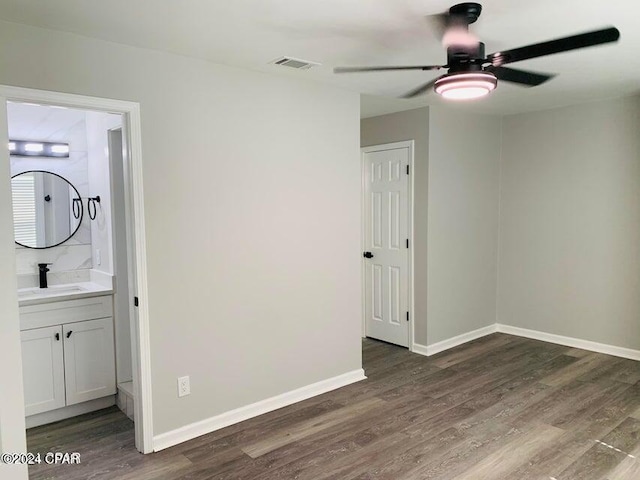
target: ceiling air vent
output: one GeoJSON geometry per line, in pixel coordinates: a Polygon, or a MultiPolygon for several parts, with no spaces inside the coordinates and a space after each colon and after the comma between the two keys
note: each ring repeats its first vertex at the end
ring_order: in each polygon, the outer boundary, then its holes
{"type": "Polygon", "coordinates": [[[295,69],[304,70],[320,65],[319,63],[299,59],[290,57],[281,57],[269,63],[280,66],[284,66],[295,69]]]}

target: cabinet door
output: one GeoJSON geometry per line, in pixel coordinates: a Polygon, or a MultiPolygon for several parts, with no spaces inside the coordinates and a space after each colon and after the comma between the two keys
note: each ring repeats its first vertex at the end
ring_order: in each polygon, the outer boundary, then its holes
{"type": "Polygon", "coordinates": [[[65,406],[65,388],[64,375],[62,326],[54,326],[23,331],[21,333],[23,375],[26,416],[33,415],[65,406]]]}
{"type": "Polygon", "coordinates": [[[113,318],[104,319],[85,321],[63,325],[65,378],[66,392],[66,404],[71,405],[115,394],[116,390],[114,340],[113,318]]]}

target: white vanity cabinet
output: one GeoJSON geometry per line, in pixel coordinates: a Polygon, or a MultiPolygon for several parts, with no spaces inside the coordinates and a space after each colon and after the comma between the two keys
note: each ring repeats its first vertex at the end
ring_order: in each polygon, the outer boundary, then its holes
{"type": "Polygon", "coordinates": [[[30,416],[116,394],[114,334],[112,296],[102,296],[20,307],[25,406],[26,415],[30,416]]]}
{"type": "Polygon", "coordinates": [[[62,326],[54,326],[29,330],[21,332],[25,412],[27,416],[63,407],[65,406],[65,384],[62,335],[62,326]]]}
{"type": "Polygon", "coordinates": [[[66,405],[71,405],[115,394],[116,390],[114,334],[113,320],[111,317],[102,319],[92,320],[63,325],[62,329],[64,340],[64,361],[66,405]]]}

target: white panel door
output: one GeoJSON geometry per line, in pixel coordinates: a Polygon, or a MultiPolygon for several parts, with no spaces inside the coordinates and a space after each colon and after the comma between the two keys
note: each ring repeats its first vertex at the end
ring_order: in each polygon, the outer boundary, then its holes
{"type": "Polygon", "coordinates": [[[25,399],[25,415],[28,416],[63,407],[65,406],[65,394],[62,330],[61,325],[22,331],[21,335],[24,391],[25,399]]]}
{"type": "Polygon", "coordinates": [[[409,147],[383,149],[364,153],[364,171],[365,259],[365,324],[366,336],[407,347],[409,342],[408,301],[408,274],[409,270],[408,239],[408,196],[409,186],[407,170],[409,163],[409,147]]]}
{"type": "Polygon", "coordinates": [[[67,406],[115,394],[116,390],[115,369],[114,336],[113,318],[106,318],[63,325],[65,378],[67,406]]]}

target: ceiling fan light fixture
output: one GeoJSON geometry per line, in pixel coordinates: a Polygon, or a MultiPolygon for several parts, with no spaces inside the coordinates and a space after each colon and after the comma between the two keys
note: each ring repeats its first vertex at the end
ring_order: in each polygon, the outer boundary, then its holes
{"type": "Polygon", "coordinates": [[[448,74],[441,77],[434,83],[434,91],[446,99],[455,100],[468,100],[482,97],[487,95],[497,87],[497,78],[491,72],[464,72],[448,74]]]}

